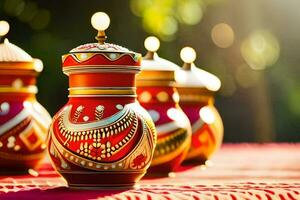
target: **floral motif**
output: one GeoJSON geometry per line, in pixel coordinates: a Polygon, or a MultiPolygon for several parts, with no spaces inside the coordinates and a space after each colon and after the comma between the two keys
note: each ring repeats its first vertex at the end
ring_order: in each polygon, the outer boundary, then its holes
{"type": "Polygon", "coordinates": [[[147,159],[146,155],[145,157],[142,153],[138,155],[133,161],[133,168],[135,168],[139,169],[143,167],[144,166],[147,159]]]}

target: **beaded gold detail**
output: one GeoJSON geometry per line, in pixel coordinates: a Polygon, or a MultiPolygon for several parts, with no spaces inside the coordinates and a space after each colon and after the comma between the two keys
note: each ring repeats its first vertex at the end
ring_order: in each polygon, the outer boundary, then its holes
{"type": "MultiPolygon", "coordinates": [[[[66,124],[66,117],[68,117],[70,113],[70,109],[66,109],[62,114],[59,120],[58,125],[60,131],[62,135],[65,139],[64,145],[68,146],[69,142],[81,142],[79,149],[75,152],[85,157],[95,160],[100,160],[104,158],[109,158],[120,150],[132,139],[135,134],[137,130],[138,123],[138,119],[135,113],[128,109],[124,109],[110,118],[103,119],[99,121],[91,122],[84,124],[87,125],[91,124],[95,127],[85,129],[84,127],[80,130],[72,130],[72,127],[79,125],[81,126],[84,125],[79,123],[71,125],[66,124]],[[119,133],[130,127],[131,128],[128,134],[121,140],[117,144],[113,145],[108,141],[105,144],[101,143],[101,140],[108,137],[119,134],[119,133]],[[88,144],[86,141],[91,139],[93,140],[93,144],[88,144]],[[113,120],[115,123],[108,123],[113,120]]],[[[102,108],[104,109],[104,106],[97,106],[95,110],[102,108]]]]}
{"type": "Polygon", "coordinates": [[[53,134],[53,125],[50,129],[50,154],[60,160],[61,164],[58,170],[61,171],[67,170],[69,166],[66,162],[89,169],[99,171],[113,170],[114,171],[130,170],[132,172],[143,170],[149,166],[152,158],[152,154],[155,146],[153,139],[156,140],[156,135],[153,123],[149,122],[148,117],[144,118],[140,112],[135,113],[130,106],[138,106],[136,105],[125,105],[122,110],[110,117],[97,121],[86,123],[77,123],[72,125],[67,128],[64,119],[68,119],[72,105],[67,107],[60,114],[58,125],[60,131],[64,131],[65,135],[72,135],[77,137],[79,132],[81,132],[81,137],[84,135],[84,141],[87,134],[89,139],[93,139],[91,144],[86,141],[81,142],[77,151],[70,150],[67,145],[62,144],[53,134]],[[137,145],[124,157],[117,161],[111,162],[103,162],[102,158],[111,156],[116,153],[134,137],[138,130],[138,125],[142,125],[142,134],[137,145]],[[113,134],[117,134],[121,131],[122,133],[122,126],[124,131],[124,129],[130,127],[129,133],[118,143],[113,145],[106,139],[113,134]],[[91,154],[95,150],[99,150],[99,156],[92,157],[91,154]],[[92,127],[89,132],[85,129],[79,129],[78,125],[87,127],[92,127]],[[105,143],[101,143],[102,138],[106,138],[105,143]]]}

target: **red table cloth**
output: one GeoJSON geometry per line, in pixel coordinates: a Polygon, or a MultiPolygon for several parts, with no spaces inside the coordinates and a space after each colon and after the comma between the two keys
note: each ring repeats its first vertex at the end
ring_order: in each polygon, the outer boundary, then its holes
{"type": "Polygon", "coordinates": [[[120,190],[72,190],[67,188],[64,180],[56,174],[47,160],[38,171],[30,171],[30,174],[21,176],[0,176],[0,199],[68,199],[72,200],[79,199],[137,200],[165,199],[166,200],[180,199],[223,200],[253,200],[269,200],[273,199],[280,200],[300,200],[300,144],[225,144],[212,160],[205,166],[187,166],[183,167],[169,177],[152,179],[148,178],[144,178],[139,184],[137,188],[124,191],[120,190]]]}

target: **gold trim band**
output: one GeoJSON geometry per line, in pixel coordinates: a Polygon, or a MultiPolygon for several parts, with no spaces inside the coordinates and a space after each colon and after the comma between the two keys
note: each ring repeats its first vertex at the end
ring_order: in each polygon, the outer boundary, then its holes
{"type": "Polygon", "coordinates": [[[69,75],[79,73],[139,73],[141,70],[139,66],[120,66],[122,67],[115,65],[98,65],[100,66],[94,65],[80,65],[80,67],[76,66],[71,66],[63,67],[63,73],[67,75],[69,75]]]}
{"type": "Polygon", "coordinates": [[[214,103],[214,98],[213,96],[201,95],[185,95],[181,94],[180,97],[180,102],[205,102],[214,103]]]}
{"type": "Polygon", "coordinates": [[[0,74],[3,75],[24,75],[37,76],[38,72],[34,71],[34,70],[18,69],[1,69],[0,67],[0,74]]]}
{"type": "Polygon", "coordinates": [[[154,80],[151,81],[147,80],[149,81],[143,80],[144,81],[138,80],[136,82],[137,87],[141,87],[154,86],[162,86],[171,87],[175,87],[176,85],[174,81],[172,81],[154,80]]]}
{"type": "Polygon", "coordinates": [[[27,93],[36,94],[38,91],[37,87],[34,85],[29,85],[31,86],[16,88],[18,87],[10,87],[4,86],[0,86],[0,93],[27,93]]]}
{"type": "Polygon", "coordinates": [[[88,88],[69,88],[69,93],[71,96],[78,95],[95,95],[99,96],[103,95],[107,96],[108,95],[119,95],[123,96],[124,95],[128,95],[133,96],[131,95],[136,95],[136,88],[132,87],[127,87],[121,88],[123,87],[115,88],[111,87],[105,88],[104,87],[100,88],[86,87],[88,88]]]}
{"type": "Polygon", "coordinates": [[[157,70],[150,71],[142,70],[140,74],[138,74],[136,78],[138,82],[139,81],[175,81],[175,76],[174,71],[155,71],[157,70]]]}

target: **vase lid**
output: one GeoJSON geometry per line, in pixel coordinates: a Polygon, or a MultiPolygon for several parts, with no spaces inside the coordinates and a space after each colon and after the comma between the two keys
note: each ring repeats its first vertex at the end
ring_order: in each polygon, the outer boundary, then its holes
{"type": "Polygon", "coordinates": [[[41,72],[43,69],[43,64],[41,60],[32,58],[29,54],[19,47],[10,42],[6,37],[4,40],[4,36],[9,32],[10,27],[8,22],[4,21],[0,21],[0,70],[33,70],[37,72],[41,72]]]}
{"type": "Polygon", "coordinates": [[[110,18],[106,13],[102,12],[97,12],[92,16],[91,21],[92,26],[99,32],[95,38],[98,42],[94,43],[90,43],[84,44],[72,49],[70,52],[62,56],[63,68],[64,73],[68,74],[72,73],[83,72],[112,71],[122,71],[126,72],[135,71],[139,71],[140,69],[141,54],[131,51],[124,47],[115,44],[104,42],[107,38],[105,31],[109,26],[110,22],[110,18]]]}
{"type": "Polygon", "coordinates": [[[176,75],[175,77],[177,85],[177,87],[201,88],[205,88],[210,91],[217,91],[219,90],[221,86],[221,82],[219,78],[212,74],[195,66],[194,62],[196,58],[196,53],[194,49],[190,47],[185,47],[181,50],[180,55],[181,58],[184,62],[183,67],[176,71],[176,75]]]}
{"type": "Polygon", "coordinates": [[[141,82],[144,81],[167,81],[174,82],[175,80],[175,71],[179,69],[180,69],[180,67],[174,63],[166,59],[162,58],[157,54],[157,50],[158,50],[160,45],[160,41],[156,37],[152,36],[145,38],[144,45],[145,47],[148,51],[146,55],[143,58],[141,62],[141,68],[142,72],[137,76],[137,80],[141,82]]]}

